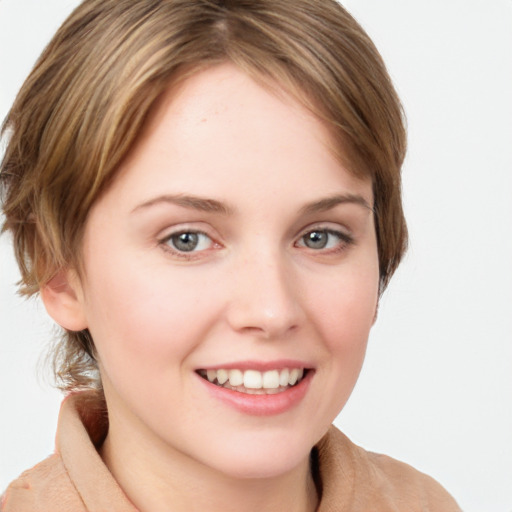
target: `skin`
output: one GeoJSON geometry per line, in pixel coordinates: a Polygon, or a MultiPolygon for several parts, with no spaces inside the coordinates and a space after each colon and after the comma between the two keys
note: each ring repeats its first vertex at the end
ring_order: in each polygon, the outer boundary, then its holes
{"type": "Polygon", "coordinates": [[[353,177],[327,149],[332,140],[326,127],[288,94],[265,88],[228,63],[199,73],[163,97],[111,187],[94,205],[87,222],[83,244],[84,273],[79,280],[70,268],[42,291],[49,313],[66,329],[89,328],[97,349],[110,419],[109,433],[101,452],[104,460],[130,499],[142,511],[179,511],[314,511],[318,500],[309,469],[309,453],[344,406],[359,375],[378,300],[378,263],[371,182],[353,177]],[[305,396],[291,408],[277,415],[247,414],[213,397],[196,371],[201,368],[219,368],[242,361],[271,362],[284,359],[298,361],[311,370],[311,379],[305,396]],[[171,234],[202,231],[196,250],[179,253],[172,243],[171,234]],[[306,235],[316,230],[328,239],[325,248],[308,247],[306,235]],[[209,203],[178,200],[186,195],[214,201],[209,203]]]}

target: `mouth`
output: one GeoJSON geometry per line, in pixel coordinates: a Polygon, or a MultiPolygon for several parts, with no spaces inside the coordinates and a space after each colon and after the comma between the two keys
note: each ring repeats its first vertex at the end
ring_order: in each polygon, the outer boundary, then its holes
{"type": "Polygon", "coordinates": [[[212,384],[227,389],[241,393],[255,395],[269,395],[282,393],[298,385],[306,376],[309,370],[305,368],[291,368],[275,369],[264,371],[260,371],[253,369],[241,370],[243,369],[224,369],[203,369],[197,370],[198,375],[212,384]]]}

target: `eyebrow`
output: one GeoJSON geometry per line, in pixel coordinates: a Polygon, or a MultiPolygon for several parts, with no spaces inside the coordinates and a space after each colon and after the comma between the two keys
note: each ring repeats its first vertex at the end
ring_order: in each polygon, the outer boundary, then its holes
{"type": "Polygon", "coordinates": [[[162,195],[136,206],[132,211],[133,213],[139,210],[160,204],[172,204],[191,209],[212,213],[217,213],[225,215],[229,215],[233,213],[233,209],[227,205],[217,200],[199,197],[198,196],[177,194],[178,195],[162,195]]]}
{"type": "MultiPolygon", "coordinates": [[[[217,200],[191,195],[176,194],[176,195],[165,194],[152,199],[140,204],[133,209],[131,213],[160,204],[171,204],[187,208],[210,213],[217,213],[228,216],[234,213],[234,209],[224,203],[217,200]]],[[[328,211],[342,204],[354,204],[359,205],[373,212],[374,210],[362,196],[355,194],[338,194],[332,196],[308,203],[301,208],[300,213],[307,215],[328,211]]]]}
{"type": "Polygon", "coordinates": [[[360,195],[354,194],[339,194],[306,204],[301,210],[301,214],[309,214],[325,212],[332,209],[341,204],[354,204],[362,206],[370,211],[374,212],[374,208],[360,195]]]}

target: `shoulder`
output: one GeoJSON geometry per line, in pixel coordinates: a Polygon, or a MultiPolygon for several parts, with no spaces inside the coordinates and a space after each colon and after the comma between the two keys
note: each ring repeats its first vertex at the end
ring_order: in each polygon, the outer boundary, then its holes
{"type": "Polygon", "coordinates": [[[374,510],[399,512],[460,512],[460,509],[449,493],[434,479],[404,463],[387,456],[369,452],[351,442],[347,437],[333,426],[317,446],[319,470],[322,489],[322,507],[326,499],[326,508],[319,508],[321,512],[334,512],[339,510],[358,511],[374,510]]]}
{"type": "Polygon", "coordinates": [[[73,485],[59,455],[54,454],[24,473],[9,485],[0,501],[0,512],[38,512],[45,511],[60,512],[69,511],[80,512],[85,511],[83,503],[73,485]]]}
{"type": "Polygon", "coordinates": [[[372,469],[375,484],[377,489],[392,496],[399,496],[401,501],[411,506],[415,506],[414,510],[444,512],[460,512],[460,509],[450,494],[433,478],[419,471],[407,464],[387,456],[370,452],[366,452],[368,464],[372,469]]]}

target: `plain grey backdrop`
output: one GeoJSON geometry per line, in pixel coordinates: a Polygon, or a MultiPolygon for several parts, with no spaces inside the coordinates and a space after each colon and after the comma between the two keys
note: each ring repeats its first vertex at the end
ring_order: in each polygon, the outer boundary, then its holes
{"type": "MultiPolygon", "coordinates": [[[[346,0],[344,4],[371,35],[383,55],[403,101],[409,124],[409,151],[404,170],[404,198],[411,240],[409,253],[382,300],[378,320],[371,334],[366,363],[354,394],[336,423],[349,437],[366,448],[400,458],[439,480],[468,512],[512,512],[512,0],[346,0]]],[[[38,300],[24,301],[16,296],[17,273],[8,236],[0,238],[0,493],[14,477],[52,452],[60,395],[47,382],[40,361],[54,330],[38,300]]],[[[77,1],[73,0],[0,0],[0,118],[4,117],[16,93],[41,50],[77,1]]]]}

